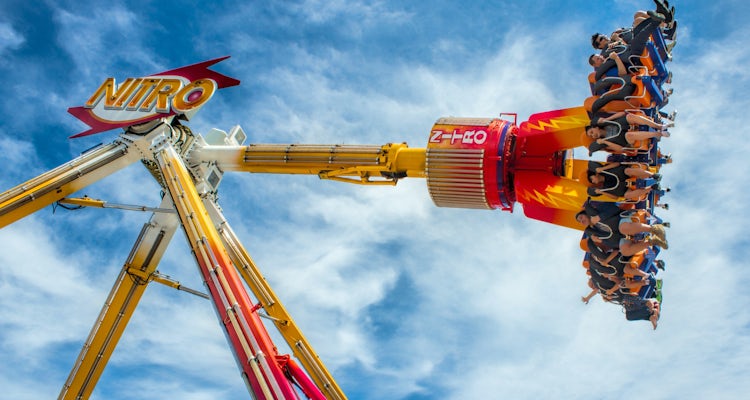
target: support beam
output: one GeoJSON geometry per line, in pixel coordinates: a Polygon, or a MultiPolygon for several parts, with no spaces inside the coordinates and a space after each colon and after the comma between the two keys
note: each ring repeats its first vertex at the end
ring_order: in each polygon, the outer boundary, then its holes
{"type": "Polygon", "coordinates": [[[129,151],[127,144],[116,141],[87,152],[73,160],[6,191],[0,194],[0,228],[10,224],[91,184],[111,174],[140,159],[140,153],[129,151]]]}
{"type": "MultiPolygon", "coordinates": [[[[260,271],[231,228],[217,204],[208,199],[204,199],[204,203],[215,224],[232,260],[243,278],[293,352],[294,356],[299,360],[319,390],[324,393],[327,399],[340,400],[346,399],[345,395],[323,363],[263,276],[260,271]]],[[[290,372],[295,372],[295,368],[289,368],[290,372]]]]}
{"type": "MultiPolygon", "coordinates": [[[[134,311],[142,296],[149,281],[148,276],[154,272],[178,226],[179,221],[175,213],[154,213],[149,222],[144,225],[129,256],[122,269],[84,345],[58,398],[62,400],[85,399],[89,398],[134,311]]],[[[160,205],[164,208],[171,208],[171,200],[166,196],[160,205]]]]}
{"type": "MultiPolygon", "coordinates": [[[[278,353],[269,335],[254,308],[249,296],[246,291],[195,186],[191,176],[184,163],[170,143],[166,141],[155,146],[155,160],[164,178],[166,189],[173,201],[202,276],[244,379],[250,392],[258,399],[298,399],[297,393],[277,362],[278,353]]],[[[306,394],[315,399],[324,399],[323,395],[319,392],[306,394]]]]}

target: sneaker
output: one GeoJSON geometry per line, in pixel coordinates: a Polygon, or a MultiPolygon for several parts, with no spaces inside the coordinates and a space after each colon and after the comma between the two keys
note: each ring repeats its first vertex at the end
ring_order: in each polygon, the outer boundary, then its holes
{"type": "Polygon", "coordinates": [[[675,41],[671,41],[673,42],[667,43],[665,47],[667,53],[671,54],[673,49],[677,42],[675,41]]]}
{"type": "Polygon", "coordinates": [[[650,10],[646,12],[651,18],[652,19],[659,22],[665,22],[666,18],[664,14],[659,13],[655,11],[650,10]]]}
{"type": "Polygon", "coordinates": [[[650,231],[652,234],[663,240],[666,240],[666,232],[664,226],[659,224],[656,224],[651,226],[650,231]]]}
{"type": "Polygon", "coordinates": [[[654,0],[654,1],[656,8],[656,12],[666,15],[670,10],[668,2],[665,0],[664,1],[660,0],[654,0]]]}
{"type": "Polygon", "coordinates": [[[660,238],[652,235],[649,240],[651,244],[659,247],[665,250],[669,249],[668,248],[668,243],[667,241],[660,238]]]}
{"type": "Polygon", "coordinates": [[[665,39],[672,41],[676,41],[676,37],[677,21],[673,20],[667,28],[663,31],[663,35],[665,39]]]}
{"type": "Polygon", "coordinates": [[[675,12],[675,7],[670,5],[667,0],[654,0],[656,7],[656,12],[660,13],[666,17],[666,22],[669,22],[673,20],[675,12]]]}

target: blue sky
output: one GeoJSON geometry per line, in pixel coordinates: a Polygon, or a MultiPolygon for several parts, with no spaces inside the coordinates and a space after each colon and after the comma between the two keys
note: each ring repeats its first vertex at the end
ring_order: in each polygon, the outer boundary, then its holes
{"type": "MultiPolygon", "coordinates": [[[[363,187],[305,177],[226,174],[220,193],[220,204],[250,253],[350,399],[599,398],[737,398],[750,389],[750,311],[746,198],[750,172],[744,127],[750,87],[750,51],[743,41],[750,35],[750,5],[738,1],[675,1],[680,30],[672,64],[674,92],[669,109],[679,109],[677,124],[663,146],[676,160],[661,171],[670,187],[670,209],[659,214],[670,222],[663,314],[658,329],[626,321],[619,308],[596,299],[586,306],[579,299],[588,292],[576,232],[525,219],[519,206],[514,213],[436,208],[421,180],[404,180],[396,187],[363,187]]],[[[424,147],[433,122],[443,116],[492,117],[501,112],[517,112],[521,121],[536,112],[578,106],[586,96],[590,34],[629,24],[635,10],[653,8],[650,1],[577,2],[473,1],[393,2],[389,1],[169,2],[9,1],[0,4],[0,82],[7,95],[0,99],[0,153],[5,160],[0,185],[3,191],[73,158],[93,145],[115,139],[116,131],[69,141],[68,137],[86,128],[65,110],[82,104],[104,79],[147,75],[230,54],[231,58],[213,68],[243,83],[218,92],[189,125],[196,133],[241,125],[253,143],[381,144],[406,141],[413,147],[424,147]]],[[[0,231],[0,387],[9,399],[53,398],[57,395],[147,214],[112,210],[52,211],[50,206],[0,231]]],[[[98,399],[249,399],[209,301],[153,284],[147,291],[92,397],[98,399]]],[[[143,167],[134,165],[78,193],[118,203],[158,206],[160,189],[143,167]]],[[[159,269],[194,289],[203,287],[183,236],[178,231],[159,269]]]]}

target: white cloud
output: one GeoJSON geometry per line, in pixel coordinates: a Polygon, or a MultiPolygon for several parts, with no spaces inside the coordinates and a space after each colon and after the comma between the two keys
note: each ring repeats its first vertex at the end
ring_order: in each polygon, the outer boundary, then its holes
{"type": "MultiPolygon", "coordinates": [[[[36,154],[35,150],[32,144],[26,141],[16,139],[9,137],[2,131],[0,131],[0,152],[4,154],[6,163],[6,174],[13,176],[23,175],[28,172],[28,168],[32,168],[41,163],[36,154]]],[[[34,177],[33,175],[26,177],[28,178],[34,177]]],[[[12,183],[8,182],[9,186],[12,183]]],[[[17,184],[15,181],[13,184],[17,184]]]]}
{"type": "Polygon", "coordinates": [[[5,53],[15,50],[22,46],[25,42],[25,38],[18,31],[14,29],[12,25],[6,22],[0,22],[0,55],[5,56],[5,53]]]}
{"type": "MultiPolygon", "coordinates": [[[[86,82],[100,82],[113,73],[121,65],[135,66],[139,70],[129,71],[132,75],[154,73],[167,69],[158,62],[158,55],[154,54],[144,42],[149,31],[161,29],[158,25],[145,26],[142,18],[133,10],[118,4],[108,4],[104,7],[97,3],[91,6],[83,13],[78,10],[69,10],[62,7],[54,9],[54,16],[58,32],[57,40],[60,47],[64,49],[75,65],[73,72],[76,78],[86,82]]],[[[86,98],[89,86],[83,85],[70,94],[82,99],[86,98]]]]}

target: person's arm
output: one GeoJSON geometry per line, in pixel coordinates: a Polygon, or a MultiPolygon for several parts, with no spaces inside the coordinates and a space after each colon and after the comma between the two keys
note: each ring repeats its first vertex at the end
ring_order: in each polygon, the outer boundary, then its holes
{"type": "Polygon", "coordinates": [[[603,171],[605,171],[620,166],[620,163],[618,162],[610,162],[601,167],[597,167],[595,170],[595,172],[600,173],[603,171]]]}
{"type": "Polygon", "coordinates": [[[612,260],[617,256],[620,254],[618,250],[612,250],[608,257],[601,263],[608,265],[609,265],[612,260]]]}
{"type": "Polygon", "coordinates": [[[626,114],[624,111],[620,111],[605,118],[600,118],[601,121],[610,121],[619,118],[623,116],[626,116],[626,114]]]}
{"type": "Polygon", "coordinates": [[[608,44],[608,48],[613,48],[617,46],[624,46],[627,44],[626,43],[620,35],[620,31],[614,31],[610,36],[610,40],[608,44]]]}
{"type": "Polygon", "coordinates": [[[631,113],[627,113],[626,118],[628,123],[632,125],[644,125],[656,129],[663,129],[664,125],[655,121],[651,118],[640,114],[631,113]]]}
{"type": "Polygon", "coordinates": [[[597,143],[606,145],[607,147],[610,151],[620,153],[624,151],[624,147],[606,140],[607,139],[597,139],[597,143]]]}
{"type": "Polygon", "coordinates": [[[597,188],[596,190],[595,188],[595,193],[599,195],[608,197],[614,199],[618,199],[621,197],[612,194],[602,189],[597,188]]]}
{"type": "Polygon", "coordinates": [[[637,281],[630,279],[625,279],[619,284],[620,288],[631,290],[636,288],[640,289],[645,283],[645,281],[637,281]]]}
{"type": "Polygon", "coordinates": [[[623,77],[627,76],[628,72],[624,64],[617,53],[616,52],[612,52],[609,56],[610,59],[613,59],[617,67],[618,72],[618,76],[623,77]]]}
{"type": "Polygon", "coordinates": [[[600,209],[598,215],[600,220],[607,220],[621,213],[622,209],[614,203],[604,203],[600,209]]]}
{"type": "Polygon", "coordinates": [[[607,296],[608,295],[612,295],[615,292],[620,289],[620,283],[621,283],[620,279],[614,277],[610,277],[607,279],[614,282],[614,284],[612,288],[606,291],[607,296]]]}
{"type": "Polygon", "coordinates": [[[582,302],[586,304],[588,304],[591,298],[593,298],[598,292],[598,290],[596,289],[592,289],[592,291],[586,296],[581,298],[582,302]]]}

